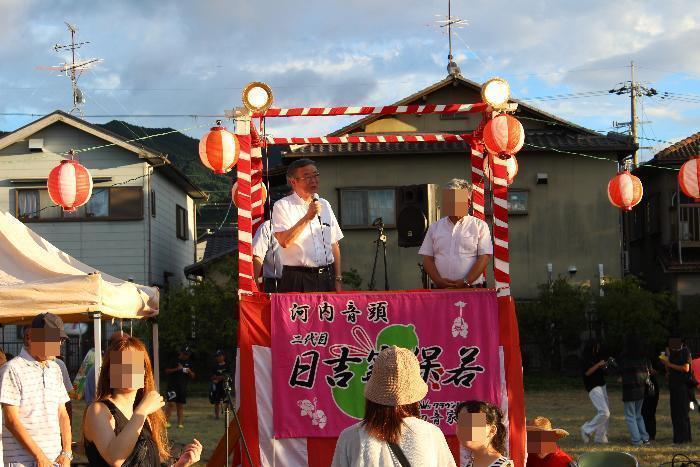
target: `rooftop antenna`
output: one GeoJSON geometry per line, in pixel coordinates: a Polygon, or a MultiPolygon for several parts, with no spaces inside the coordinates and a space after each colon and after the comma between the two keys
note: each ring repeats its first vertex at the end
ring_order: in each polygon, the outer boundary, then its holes
{"type": "MultiPolygon", "coordinates": [[[[454,76],[461,75],[461,70],[454,60],[452,53],[452,29],[462,28],[468,24],[468,22],[457,17],[453,17],[451,14],[451,0],[448,0],[448,15],[442,19],[436,21],[441,29],[447,27],[448,43],[449,47],[447,71],[450,76],[454,76]]],[[[442,15],[435,15],[441,18],[443,18],[442,15]]]]}
{"type": "Polygon", "coordinates": [[[69,45],[55,44],[53,48],[55,52],[59,52],[67,50],[71,51],[71,63],[64,63],[59,66],[47,67],[39,67],[40,69],[57,70],[67,75],[71,81],[72,99],[73,104],[69,113],[77,112],[82,118],[84,114],[81,107],[85,102],[84,95],[77,85],[77,82],[83,71],[104,60],[97,58],[82,60],[76,60],[76,50],[89,43],[89,41],[76,43],[75,39],[78,31],[77,27],[65,21],[65,23],[71,35],[71,42],[69,45]]]}

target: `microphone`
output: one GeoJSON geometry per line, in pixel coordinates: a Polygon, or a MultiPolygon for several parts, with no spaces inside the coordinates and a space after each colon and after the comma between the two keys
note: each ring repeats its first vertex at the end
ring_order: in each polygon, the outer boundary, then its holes
{"type": "MultiPolygon", "coordinates": [[[[315,203],[319,201],[319,197],[317,193],[314,193],[312,197],[314,203],[315,203]]],[[[322,222],[320,212],[320,208],[319,211],[317,215],[317,218],[321,227],[323,227],[323,223],[322,222]]]]}

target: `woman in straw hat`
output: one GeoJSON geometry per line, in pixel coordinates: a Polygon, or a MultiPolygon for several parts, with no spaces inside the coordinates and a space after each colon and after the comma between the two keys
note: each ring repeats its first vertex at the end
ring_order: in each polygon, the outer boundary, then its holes
{"type": "Polygon", "coordinates": [[[506,440],[507,432],[503,422],[503,412],[496,406],[487,402],[473,400],[461,403],[457,407],[457,436],[461,445],[467,448],[471,455],[466,467],[513,467],[513,462],[503,455],[506,451],[506,440]]]}
{"type": "Polygon", "coordinates": [[[457,467],[443,434],[435,425],[421,420],[418,402],[424,398],[428,390],[426,383],[422,379],[418,360],[410,350],[392,346],[381,352],[375,360],[371,376],[365,388],[366,405],[364,419],[360,422],[344,430],[338,439],[332,465],[334,467],[408,467],[457,467]]]}
{"type": "Polygon", "coordinates": [[[527,434],[527,447],[528,455],[526,467],[567,467],[576,465],[572,458],[557,445],[557,441],[569,435],[567,431],[557,428],[552,428],[552,423],[547,417],[537,416],[526,426],[527,434]]]}

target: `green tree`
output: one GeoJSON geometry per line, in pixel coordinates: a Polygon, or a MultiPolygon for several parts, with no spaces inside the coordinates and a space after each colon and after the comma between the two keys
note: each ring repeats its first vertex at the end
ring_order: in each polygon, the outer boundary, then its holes
{"type": "Polygon", "coordinates": [[[611,353],[616,354],[620,352],[626,335],[633,333],[641,339],[651,352],[663,348],[670,330],[677,321],[678,314],[675,301],[669,293],[654,293],[644,288],[638,278],[630,275],[622,279],[608,280],[603,287],[604,296],[597,298],[596,309],[598,317],[602,326],[604,345],[611,353]]]}
{"type": "Polygon", "coordinates": [[[535,344],[548,360],[550,369],[556,371],[560,370],[562,361],[561,350],[574,350],[579,348],[581,343],[581,336],[587,325],[585,312],[591,297],[589,287],[570,284],[566,278],[560,277],[551,284],[540,284],[538,297],[535,301],[522,303],[518,305],[521,339],[525,342],[535,344]]]}
{"type": "Polygon", "coordinates": [[[218,349],[224,349],[229,357],[234,355],[236,345],[238,322],[238,300],[235,284],[223,286],[209,279],[203,281],[172,289],[162,300],[159,322],[159,333],[161,353],[161,369],[178,353],[179,349],[185,345],[190,346],[193,351],[193,363],[195,370],[206,377],[213,363],[213,354],[218,349]]]}

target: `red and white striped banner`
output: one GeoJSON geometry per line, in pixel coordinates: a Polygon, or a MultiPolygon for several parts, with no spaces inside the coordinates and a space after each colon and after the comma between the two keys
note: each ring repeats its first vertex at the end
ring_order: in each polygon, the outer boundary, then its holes
{"type": "Polygon", "coordinates": [[[403,143],[426,142],[471,142],[472,136],[468,134],[425,134],[421,135],[387,135],[341,136],[333,137],[329,136],[325,137],[301,137],[281,138],[267,137],[266,139],[268,144],[273,145],[307,144],[334,144],[357,143],[403,143]]]}
{"type": "Polygon", "coordinates": [[[473,104],[440,104],[412,105],[398,106],[394,105],[377,107],[371,106],[316,107],[288,108],[271,108],[263,113],[254,114],[253,117],[297,117],[359,115],[380,115],[403,114],[425,114],[448,113],[476,113],[485,111],[488,106],[486,103],[475,103],[473,104]]]}

